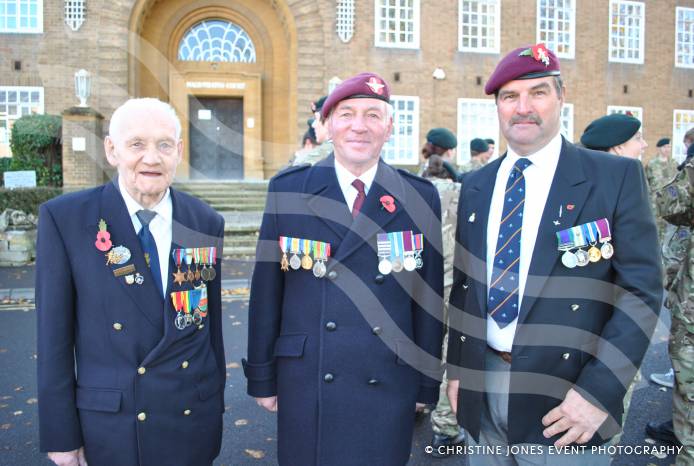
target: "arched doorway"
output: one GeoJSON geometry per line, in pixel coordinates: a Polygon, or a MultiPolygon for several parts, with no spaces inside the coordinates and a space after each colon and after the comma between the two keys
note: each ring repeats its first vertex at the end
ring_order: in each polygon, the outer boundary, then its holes
{"type": "Polygon", "coordinates": [[[273,174],[296,143],[296,39],[291,13],[277,0],[242,0],[231,2],[172,0],[140,0],[133,9],[131,18],[130,63],[129,78],[131,95],[157,97],[170,102],[177,110],[183,122],[184,159],[177,176],[182,179],[263,179],[273,174]]]}

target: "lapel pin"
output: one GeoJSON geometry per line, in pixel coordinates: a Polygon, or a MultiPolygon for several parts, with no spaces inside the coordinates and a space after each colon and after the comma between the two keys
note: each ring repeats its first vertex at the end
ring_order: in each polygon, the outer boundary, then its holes
{"type": "Polygon", "coordinates": [[[567,204],[567,209],[568,211],[572,211],[574,209],[575,205],[573,204],[567,204]]]}
{"type": "Polygon", "coordinates": [[[559,226],[561,223],[560,221],[556,220],[553,221],[553,222],[555,226],[559,226]]]}
{"type": "Polygon", "coordinates": [[[139,273],[136,273],[134,279],[136,284],[137,283],[138,285],[142,285],[144,281],[144,277],[139,273]]]}
{"type": "Polygon", "coordinates": [[[475,221],[476,213],[474,212],[469,216],[468,221],[470,223],[474,223],[475,221]]]}
{"type": "Polygon", "coordinates": [[[563,208],[562,210],[563,206],[561,205],[560,204],[559,213],[559,218],[563,217],[562,216],[562,212],[563,208]]]}
{"type": "Polygon", "coordinates": [[[125,276],[125,280],[128,285],[132,285],[134,283],[135,279],[134,275],[130,274],[125,276]]]}

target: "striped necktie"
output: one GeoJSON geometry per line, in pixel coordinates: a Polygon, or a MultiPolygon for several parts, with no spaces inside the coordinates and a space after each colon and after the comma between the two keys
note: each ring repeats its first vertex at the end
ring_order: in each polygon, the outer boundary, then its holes
{"type": "Polygon", "coordinates": [[[150,269],[153,280],[160,294],[164,295],[157,246],[153,236],[149,228],[149,224],[156,215],[156,212],[149,210],[140,210],[135,213],[143,226],[138,233],[138,237],[140,241],[147,263],[150,269]]]}
{"type": "Polygon", "coordinates": [[[523,214],[525,199],[525,181],[523,171],[532,163],[525,158],[520,158],[515,163],[509,175],[504,196],[504,203],[495,252],[488,298],[488,313],[496,321],[500,328],[504,328],[518,316],[519,310],[518,294],[519,288],[519,268],[523,214]]]}

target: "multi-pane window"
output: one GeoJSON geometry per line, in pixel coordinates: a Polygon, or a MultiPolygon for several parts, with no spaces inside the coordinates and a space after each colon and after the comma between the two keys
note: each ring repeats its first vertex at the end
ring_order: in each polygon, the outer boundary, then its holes
{"type": "Polygon", "coordinates": [[[573,142],[574,122],[574,109],[573,104],[568,103],[564,103],[562,108],[561,117],[561,125],[560,132],[569,142],[573,142]]]}
{"type": "Polygon", "coordinates": [[[500,47],[500,4],[501,0],[459,0],[459,20],[458,47],[459,51],[486,53],[499,53],[500,47]]]}
{"type": "Polygon", "coordinates": [[[256,63],[256,52],[252,40],[244,29],[237,25],[228,21],[215,19],[202,21],[191,28],[180,41],[178,53],[178,59],[182,61],[231,62],[256,63]]]}
{"type": "Polygon", "coordinates": [[[345,43],[349,42],[353,36],[354,28],[354,23],[355,9],[354,0],[338,0],[336,11],[336,32],[341,41],[345,43]]]}
{"type": "Polygon", "coordinates": [[[394,108],[393,121],[393,132],[389,140],[383,147],[382,152],[382,156],[385,161],[392,164],[405,165],[416,165],[419,161],[419,97],[415,96],[405,96],[391,95],[390,100],[394,108]]]}
{"type": "MultiPolygon", "coordinates": [[[[457,136],[458,142],[457,159],[459,165],[470,161],[470,153],[469,149],[470,141],[475,138],[480,138],[485,139],[490,138],[499,142],[499,129],[496,104],[494,99],[472,99],[460,98],[458,101],[458,119],[457,136]]],[[[499,147],[497,143],[495,150],[499,147]]]]}
{"type": "Polygon", "coordinates": [[[84,22],[86,14],[86,9],[85,0],[65,0],[64,11],[65,9],[65,21],[72,31],[77,31],[84,22]]]}
{"type": "Polygon", "coordinates": [[[684,136],[687,131],[694,127],[694,110],[680,110],[676,109],[673,113],[673,126],[672,149],[673,157],[679,162],[683,161],[686,155],[686,150],[683,141],[684,136]]]}
{"type": "Polygon", "coordinates": [[[676,36],[675,45],[675,65],[679,67],[694,68],[694,8],[676,7],[676,36]]]}
{"type": "Polygon", "coordinates": [[[5,157],[11,155],[9,145],[12,126],[17,119],[23,116],[33,114],[40,114],[44,112],[44,91],[42,87],[0,87],[0,156],[5,157]]]}
{"type": "Polygon", "coordinates": [[[418,49],[420,45],[420,0],[375,0],[375,45],[381,47],[408,48],[418,49]]]}
{"type": "Polygon", "coordinates": [[[609,25],[609,61],[616,62],[644,64],[645,25],[645,6],[644,2],[621,0],[610,0],[609,25]]]}
{"type": "Polygon", "coordinates": [[[573,59],[575,55],[575,0],[537,0],[537,43],[543,43],[559,57],[573,59]]]}
{"type": "Polygon", "coordinates": [[[43,32],[43,0],[0,0],[0,33],[39,33],[43,32]]]}

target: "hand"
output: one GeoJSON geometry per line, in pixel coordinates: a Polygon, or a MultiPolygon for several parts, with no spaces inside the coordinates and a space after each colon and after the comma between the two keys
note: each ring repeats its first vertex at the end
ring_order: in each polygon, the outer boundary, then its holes
{"type": "Polygon", "coordinates": [[[277,412],[278,408],[277,400],[277,396],[270,397],[257,397],[255,398],[258,405],[266,409],[271,412],[277,412]]]}
{"type": "Polygon", "coordinates": [[[448,381],[446,393],[453,413],[457,415],[457,408],[459,385],[459,380],[449,380],[448,381]]]}
{"type": "Polygon", "coordinates": [[[579,444],[584,444],[591,440],[597,430],[607,418],[608,414],[596,407],[586,400],[574,389],[570,389],[561,404],[547,413],[541,420],[546,429],[542,432],[546,439],[563,432],[567,432],[553,444],[557,447],[563,447],[575,442],[579,444]]]}
{"type": "Polygon", "coordinates": [[[50,460],[58,466],[88,466],[85,456],[84,451],[84,447],[81,447],[78,449],[67,452],[49,452],[47,455],[50,460]]]}

